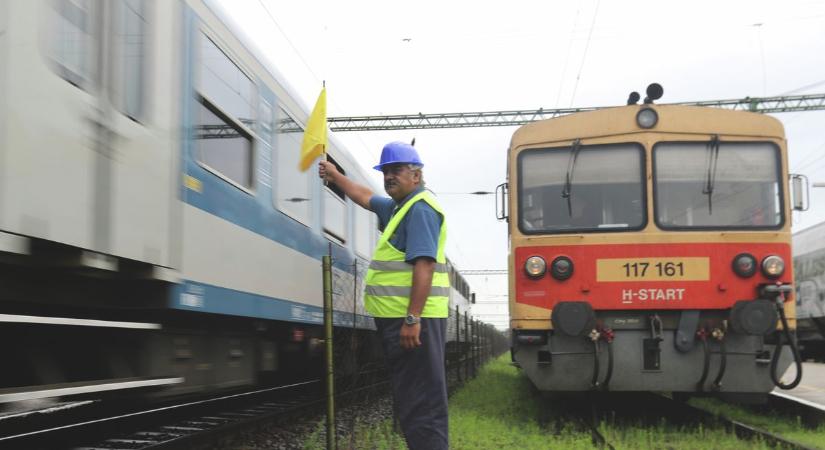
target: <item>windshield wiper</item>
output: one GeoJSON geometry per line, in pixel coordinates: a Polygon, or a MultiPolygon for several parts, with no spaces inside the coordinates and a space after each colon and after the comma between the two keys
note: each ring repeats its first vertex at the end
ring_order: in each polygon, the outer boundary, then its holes
{"type": "Polygon", "coordinates": [[[572,217],[572,206],[571,202],[572,186],[572,180],[573,172],[578,155],[581,148],[580,139],[576,139],[573,143],[573,146],[568,161],[568,165],[566,175],[565,185],[562,191],[561,196],[567,200],[567,204],[569,217],[572,217]]]}
{"type": "Polygon", "coordinates": [[[707,145],[706,160],[706,179],[704,184],[702,193],[708,196],[708,201],[709,215],[712,215],[712,197],[715,185],[715,181],[718,164],[719,148],[719,135],[714,135],[707,145]]]}

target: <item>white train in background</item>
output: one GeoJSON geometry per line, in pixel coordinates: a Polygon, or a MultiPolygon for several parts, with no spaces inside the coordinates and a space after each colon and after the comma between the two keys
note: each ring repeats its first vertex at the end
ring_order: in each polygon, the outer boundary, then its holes
{"type": "MultiPolygon", "coordinates": [[[[336,327],[356,329],[362,361],[376,354],[372,322],[364,313],[361,295],[364,275],[378,234],[374,216],[319,182],[315,171],[297,171],[299,148],[308,112],[272,66],[259,59],[253,47],[212,2],[197,0],[12,0],[0,2],[0,341],[3,369],[0,373],[0,403],[98,391],[102,389],[178,394],[294,380],[320,369],[322,356],[310,343],[321,334],[322,308],[321,257],[331,251],[334,262],[336,327]]],[[[369,184],[367,174],[333,136],[328,155],[349,177],[369,184]]],[[[452,293],[451,312],[468,313],[471,294],[468,285],[451,264],[452,293]]]]}
{"type": "Polygon", "coordinates": [[[800,351],[804,359],[813,359],[825,362],[825,222],[793,234],[793,241],[794,254],[793,259],[796,290],[797,336],[801,347],[800,351]]]}

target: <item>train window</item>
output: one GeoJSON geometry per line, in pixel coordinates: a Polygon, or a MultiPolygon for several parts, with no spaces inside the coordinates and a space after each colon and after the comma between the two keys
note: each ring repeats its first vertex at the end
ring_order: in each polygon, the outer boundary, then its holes
{"type": "Polygon", "coordinates": [[[89,89],[93,81],[93,74],[95,73],[97,48],[97,37],[93,4],[92,0],[56,0],[52,5],[57,14],[51,45],[52,56],[57,66],[58,73],[69,82],[83,89],[89,89]]]}
{"type": "Polygon", "coordinates": [[[374,224],[373,223],[373,213],[361,207],[356,207],[354,217],[354,229],[355,249],[356,253],[366,258],[370,258],[374,246],[373,235],[374,224]]]}
{"type": "Polygon", "coordinates": [[[198,84],[200,103],[197,126],[198,154],[199,161],[214,171],[243,188],[251,189],[253,181],[253,139],[249,127],[253,127],[254,117],[253,98],[256,98],[254,84],[234,62],[206,35],[200,34],[200,58],[198,84]]]}
{"type": "MultiPolygon", "coordinates": [[[[343,201],[345,198],[345,194],[343,190],[335,184],[329,184],[325,186],[331,191],[339,198],[343,201]]],[[[328,155],[327,156],[327,160],[333,164],[341,174],[346,175],[346,171],[335,159],[328,155]]]]}
{"type": "Polygon", "coordinates": [[[774,145],[769,143],[743,143],[719,142],[716,148],[709,142],[667,142],[654,145],[653,159],[654,167],[654,206],[657,224],[663,228],[777,228],[783,223],[779,149],[774,145]]]}
{"type": "Polygon", "coordinates": [[[575,153],[571,147],[534,149],[523,151],[518,158],[519,183],[518,192],[519,228],[526,234],[553,232],[604,231],[615,231],[642,228],[646,221],[644,194],[644,150],[639,144],[626,143],[620,144],[581,146],[575,153]]]}
{"type": "Polygon", "coordinates": [[[206,100],[202,99],[198,104],[198,112],[196,128],[197,154],[197,159],[211,170],[244,188],[248,189],[252,187],[252,137],[245,129],[239,126],[206,100]]]}
{"type": "MultiPolygon", "coordinates": [[[[324,201],[323,205],[324,211],[324,231],[342,243],[346,241],[345,237],[347,230],[347,212],[345,196],[344,192],[336,185],[332,184],[327,186],[323,189],[324,201]]],[[[340,164],[332,157],[327,154],[327,160],[336,166],[340,173],[346,174],[346,172],[340,164]]]]}
{"type": "Polygon", "coordinates": [[[144,0],[121,0],[112,4],[116,5],[115,14],[114,35],[118,61],[116,70],[119,75],[120,90],[115,99],[115,103],[121,112],[134,120],[142,119],[144,104],[145,74],[146,10],[144,0]]]}
{"type": "Polygon", "coordinates": [[[210,101],[233,118],[239,121],[249,128],[253,128],[255,103],[255,87],[249,77],[209,38],[201,33],[201,63],[199,67],[199,92],[210,101]]]}
{"type": "Polygon", "coordinates": [[[301,144],[303,131],[287,112],[282,108],[276,108],[276,119],[278,124],[275,135],[275,155],[272,159],[272,173],[276,179],[272,186],[275,207],[297,221],[309,227],[312,209],[311,182],[312,169],[302,173],[298,170],[301,144]]]}

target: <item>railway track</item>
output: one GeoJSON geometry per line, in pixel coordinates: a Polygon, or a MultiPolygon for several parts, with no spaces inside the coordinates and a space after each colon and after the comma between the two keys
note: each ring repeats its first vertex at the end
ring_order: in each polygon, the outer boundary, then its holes
{"type": "MultiPolygon", "coordinates": [[[[653,393],[609,394],[588,393],[584,396],[550,396],[545,403],[539,421],[546,429],[553,420],[557,421],[556,430],[565,428],[557,422],[572,421],[579,432],[590,434],[591,443],[598,448],[615,449],[610,430],[626,427],[637,427],[656,428],[666,424],[675,428],[695,428],[701,426],[707,429],[723,430],[745,441],[760,441],[774,448],[807,449],[818,448],[792,439],[753,423],[746,419],[731,417],[707,408],[697,406],[662,395],[653,393]]],[[[825,409],[821,406],[783,394],[771,394],[767,404],[748,408],[758,415],[770,417],[798,417],[804,427],[815,429],[825,424],[825,409]]]]}
{"type": "MultiPolygon", "coordinates": [[[[0,449],[70,449],[85,450],[189,448],[198,445],[212,445],[264,424],[295,423],[297,417],[316,417],[323,413],[321,407],[325,401],[322,380],[308,380],[288,385],[197,399],[187,398],[174,403],[156,404],[128,404],[98,400],[55,403],[51,406],[12,414],[0,415],[0,449]]],[[[336,379],[336,404],[359,398],[376,398],[373,392],[385,392],[388,378],[381,365],[359,373],[357,377],[336,379]]],[[[479,355],[454,361],[447,367],[451,388],[455,389],[464,381],[475,376],[479,355]]]]}
{"type": "Polygon", "coordinates": [[[767,407],[778,411],[782,411],[800,418],[802,424],[809,428],[815,428],[825,424],[825,406],[808,401],[783,392],[772,392],[768,399],[767,407]]]}
{"type": "MultiPolygon", "coordinates": [[[[748,440],[758,439],[776,448],[802,449],[806,449],[814,450],[815,448],[793,440],[765,429],[728,416],[682,402],[672,400],[666,397],[661,397],[673,403],[675,408],[681,408],[688,414],[693,414],[700,418],[705,423],[718,423],[724,426],[727,431],[734,433],[737,437],[748,440]]],[[[806,407],[804,404],[795,402],[789,399],[785,399],[782,408],[792,408],[797,411],[806,407]]],[[[769,403],[778,405],[777,401],[771,402],[769,399],[769,403]]]]}
{"type": "Polygon", "coordinates": [[[324,400],[321,395],[307,393],[315,385],[315,392],[322,392],[319,380],[311,380],[298,383],[142,410],[42,428],[16,434],[0,436],[0,448],[52,449],[57,448],[90,449],[148,449],[177,448],[228,433],[236,429],[265,421],[274,420],[280,416],[295,414],[300,410],[317,405],[324,400]]]}

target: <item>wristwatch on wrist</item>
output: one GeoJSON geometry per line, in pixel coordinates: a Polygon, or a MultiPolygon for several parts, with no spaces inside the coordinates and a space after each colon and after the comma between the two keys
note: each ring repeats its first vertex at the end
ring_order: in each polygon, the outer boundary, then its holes
{"type": "Polygon", "coordinates": [[[410,326],[415,325],[420,323],[420,318],[412,314],[408,314],[405,319],[404,324],[410,326]]]}

